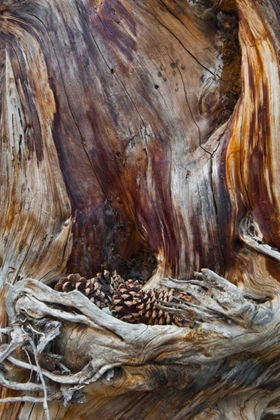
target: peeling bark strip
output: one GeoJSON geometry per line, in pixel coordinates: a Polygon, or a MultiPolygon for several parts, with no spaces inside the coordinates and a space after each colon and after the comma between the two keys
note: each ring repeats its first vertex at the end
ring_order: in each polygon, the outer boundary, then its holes
{"type": "MultiPolygon", "coordinates": [[[[0,108],[1,128],[0,181],[1,283],[6,285],[2,293],[0,371],[1,399],[0,418],[41,419],[125,419],[271,419],[279,417],[279,263],[280,259],[279,210],[279,81],[280,19],[277,0],[207,0],[198,2],[189,0],[9,0],[0,2],[0,108]],[[102,266],[109,270],[117,269],[125,278],[139,278],[146,290],[161,286],[166,288],[156,310],[192,321],[191,327],[130,325],[110,316],[78,292],[60,293],[46,286],[70,273],[90,279],[102,266]],[[191,295],[188,301],[168,301],[169,288],[191,295]]],[[[119,299],[130,299],[122,291],[119,299]]]]}

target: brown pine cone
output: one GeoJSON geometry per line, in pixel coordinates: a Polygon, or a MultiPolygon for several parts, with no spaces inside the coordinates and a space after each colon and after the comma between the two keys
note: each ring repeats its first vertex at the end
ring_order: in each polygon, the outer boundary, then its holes
{"type": "Polygon", "coordinates": [[[80,276],[81,275],[77,273],[75,274],[71,274],[66,277],[64,277],[60,278],[56,285],[54,286],[54,290],[61,292],[68,292],[74,290],[79,290],[83,293],[84,288],[86,283],[86,279],[85,278],[80,276]]]}
{"type": "Polygon", "coordinates": [[[164,310],[158,307],[158,304],[171,302],[178,303],[186,301],[193,302],[193,298],[186,293],[182,292],[176,295],[174,289],[161,288],[157,289],[143,290],[141,284],[137,281],[130,280],[126,281],[114,271],[111,275],[106,269],[102,273],[98,273],[94,278],[87,280],[79,274],[71,274],[66,277],[62,277],[55,286],[54,289],[61,292],[68,292],[73,290],[77,290],[81,292],[100,308],[109,307],[114,316],[126,322],[133,323],[144,323],[150,325],[175,325],[184,327],[193,325],[192,321],[181,317],[172,312],[172,308],[164,310]]]}
{"type": "MultiPolygon", "coordinates": [[[[129,280],[120,285],[119,289],[113,294],[112,301],[110,308],[114,316],[124,321],[131,323],[144,323],[150,325],[165,325],[190,326],[194,325],[192,321],[181,318],[175,314],[158,308],[157,303],[162,301],[167,302],[178,302],[178,297],[175,301],[175,294],[174,289],[158,288],[160,289],[152,289],[144,291],[141,285],[138,281],[129,280]]],[[[184,298],[181,293],[180,300],[184,298]]]]}
{"type": "Polygon", "coordinates": [[[71,274],[66,277],[60,278],[54,289],[61,292],[68,292],[73,290],[77,290],[81,292],[100,308],[108,307],[111,301],[114,290],[117,286],[115,285],[121,283],[121,277],[114,272],[111,277],[110,274],[106,269],[103,273],[98,273],[97,276],[91,279],[87,280],[79,274],[71,274]]]}
{"type": "Polygon", "coordinates": [[[124,283],[124,279],[118,274],[116,270],[112,272],[111,277],[111,283],[113,290],[113,292],[117,291],[121,285],[122,284],[124,283]]]}

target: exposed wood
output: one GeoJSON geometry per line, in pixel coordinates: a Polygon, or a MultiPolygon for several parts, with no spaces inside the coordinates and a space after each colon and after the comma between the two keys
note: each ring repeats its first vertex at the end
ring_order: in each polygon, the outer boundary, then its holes
{"type": "MultiPolygon", "coordinates": [[[[54,115],[56,108],[52,91],[49,86],[46,65],[39,43],[33,42],[28,35],[15,57],[10,56],[8,48],[2,50],[1,105],[1,193],[2,203],[0,212],[1,246],[1,276],[2,282],[7,281],[14,282],[26,276],[35,276],[39,279],[55,277],[65,269],[71,247],[71,211],[70,204],[60,169],[57,153],[53,140],[52,130],[54,115]],[[28,65],[28,61],[32,60],[33,66],[28,65]],[[20,74],[25,74],[24,78],[20,78],[20,74]]],[[[9,29],[7,22],[1,22],[1,32],[9,29]]],[[[23,36],[18,27],[19,37],[23,36]]]]}
{"type": "Polygon", "coordinates": [[[0,374],[1,394],[0,417],[8,412],[11,419],[100,419],[273,419],[279,417],[279,263],[280,259],[279,188],[280,77],[279,73],[280,13],[278,0],[230,0],[210,1],[166,0],[30,0],[12,1],[0,2],[1,179],[0,252],[2,292],[0,374]],[[163,286],[188,293],[194,300],[173,302],[158,301],[158,308],[192,322],[189,327],[128,324],[101,310],[78,291],[60,293],[50,288],[61,276],[77,272],[89,279],[103,267],[120,272],[126,278],[138,278],[146,290],[163,286]]]}
{"type": "MultiPolygon", "coordinates": [[[[87,392],[92,395],[95,401],[103,402],[104,394],[110,403],[110,399],[131,390],[152,391],[167,387],[160,397],[163,408],[166,396],[182,390],[186,393],[195,386],[197,392],[202,389],[216,375],[222,375],[219,381],[219,387],[227,385],[227,393],[233,394],[236,384],[228,379],[243,370],[242,360],[239,368],[240,352],[250,351],[251,355],[249,361],[245,359],[246,364],[256,365],[256,371],[252,379],[248,379],[249,385],[258,375],[256,356],[265,348],[269,347],[280,339],[275,334],[278,317],[273,315],[279,310],[274,305],[279,305],[277,301],[258,304],[243,296],[237,287],[208,270],[204,270],[199,281],[175,282],[170,279],[164,285],[182,288],[194,295],[201,294],[199,307],[193,311],[194,329],[162,326],[130,325],[116,319],[100,310],[79,292],[72,292],[65,294],[58,293],[35,281],[29,280],[19,282],[16,286],[8,288],[7,309],[10,321],[15,324],[21,313],[22,330],[15,326],[12,335],[13,339],[5,355],[11,363],[36,371],[36,366],[18,361],[8,355],[17,347],[30,340],[36,342],[44,330],[46,338],[51,333],[53,339],[56,335],[60,340],[55,339],[53,352],[63,356],[64,363],[74,372],[78,367],[80,371],[72,374],[68,370],[65,374],[50,372],[47,367],[41,369],[45,378],[49,378],[48,387],[52,392],[49,398],[71,400],[80,389],[94,382],[87,392]],[[52,318],[62,325],[53,336],[52,318]],[[38,321],[43,319],[48,326],[40,330],[38,321]],[[238,358],[231,358],[238,350],[238,358]],[[224,366],[223,358],[229,358],[224,366]],[[75,307],[80,313],[72,312],[75,307]],[[174,385],[180,380],[179,388],[174,385]],[[223,365],[222,371],[217,370],[223,365]],[[63,307],[69,308],[66,312],[63,307]]],[[[177,415],[173,418],[185,418],[193,413],[203,401],[203,391],[200,396],[187,406],[184,399],[176,402],[177,415]]],[[[37,348],[42,354],[42,363],[47,366],[43,358],[56,360],[39,342],[37,348]]],[[[61,418],[62,413],[57,417],[57,407],[50,404],[51,418],[61,418]]],[[[130,417],[137,418],[138,407],[130,407],[130,417]]],[[[188,307],[181,305],[180,312],[189,314],[188,307]]],[[[218,396],[207,393],[212,403],[218,396]]],[[[260,386],[267,381],[266,375],[260,379],[260,386]]],[[[91,414],[90,410],[83,418],[90,418],[91,414]]],[[[275,396],[273,391],[269,397],[273,400],[275,396]]],[[[171,415],[169,409],[164,418],[171,415]]]]}
{"type": "MultiPolygon", "coordinates": [[[[72,254],[68,262],[68,270],[90,276],[98,272],[101,263],[125,273],[128,269],[146,280],[154,269],[153,254],[157,259],[158,273],[184,278],[192,276],[194,271],[204,266],[221,270],[223,259],[218,246],[214,197],[207,183],[211,173],[210,153],[220,144],[214,138],[205,145],[214,128],[226,119],[232,109],[238,94],[238,84],[231,78],[238,77],[239,62],[236,19],[230,17],[229,24],[234,28],[226,35],[229,40],[235,31],[236,35],[225,50],[222,49],[223,25],[217,34],[212,20],[200,20],[205,7],[184,4],[181,9],[167,2],[107,1],[94,7],[90,2],[69,0],[58,3],[27,2],[6,12],[1,27],[5,49],[11,61],[32,69],[35,57],[39,55],[49,71],[40,73],[55,99],[52,136],[58,151],[60,164],[71,202],[74,217],[72,254]],[[206,215],[200,204],[204,198],[210,207],[206,215]],[[200,217],[199,225],[193,218],[199,211],[200,217]]],[[[21,70],[14,65],[15,78],[36,96],[21,70]]],[[[41,134],[36,132],[37,143],[44,144],[41,134]]]]}

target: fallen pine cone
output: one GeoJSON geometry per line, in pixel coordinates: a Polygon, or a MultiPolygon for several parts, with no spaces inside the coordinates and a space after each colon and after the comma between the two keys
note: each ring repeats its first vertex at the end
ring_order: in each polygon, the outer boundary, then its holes
{"type": "Polygon", "coordinates": [[[67,292],[77,290],[84,294],[87,297],[101,309],[105,307],[108,307],[111,302],[113,292],[118,288],[120,283],[124,280],[115,272],[112,273],[112,275],[106,270],[102,273],[98,273],[96,277],[87,280],[79,274],[71,274],[66,277],[60,278],[54,288],[56,291],[63,292],[67,292]]]}
{"type": "Polygon", "coordinates": [[[176,299],[174,289],[161,288],[157,289],[143,290],[141,285],[138,281],[128,280],[120,285],[119,289],[113,295],[110,309],[115,317],[129,323],[143,323],[149,325],[175,325],[183,327],[193,326],[193,322],[166,310],[159,309],[157,306],[158,302],[177,302],[178,300],[191,300],[190,295],[180,293],[176,299]]]}
{"type": "Polygon", "coordinates": [[[143,323],[149,325],[176,325],[182,327],[193,327],[193,321],[180,316],[167,308],[159,308],[159,304],[182,302],[190,302],[194,299],[189,295],[182,292],[177,295],[174,289],[168,289],[163,287],[158,289],[143,290],[142,286],[138,281],[130,280],[125,281],[114,271],[111,275],[106,269],[102,273],[98,273],[96,277],[88,280],[76,273],[60,278],[54,288],[58,292],[67,292],[77,290],[82,293],[101,309],[108,307],[115,317],[129,323],[143,323]]]}

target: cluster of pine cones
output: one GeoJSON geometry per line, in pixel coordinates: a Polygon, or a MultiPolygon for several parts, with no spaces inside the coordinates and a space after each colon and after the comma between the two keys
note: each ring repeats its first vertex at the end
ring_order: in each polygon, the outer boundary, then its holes
{"type": "Polygon", "coordinates": [[[61,277],[54,287],[55,290],[61,292],[68,292],[76,289],[82,293],[101,309],[108,307],[114,316],[126,322],[133,323],[143,323],[149,325],[175,325],[183,327],[192,327],[194,322],[190,319],[186,319],[179,316],[175,313],[162,308],[161,304],[168,303],[189,302],[193,301],[192,297],[186,293],[182,292],[176,294],[174,289],[161,288],[155,289],[143,290],[143,286],[136,280],[125,280],[114,271],[112,274],[105,270],[101,273],[98,273],[95,277],[88,280],[78,274],[71,274],[66,277],[61,277]]]}

